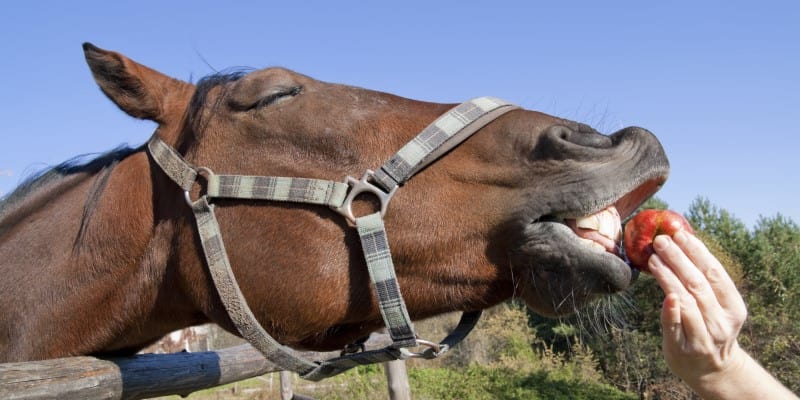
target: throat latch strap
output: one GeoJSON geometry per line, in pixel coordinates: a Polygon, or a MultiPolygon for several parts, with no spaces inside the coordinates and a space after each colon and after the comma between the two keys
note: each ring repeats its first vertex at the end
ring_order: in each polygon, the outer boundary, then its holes
{"type": "Polygon", "coordinates": [[[296,372],[306,379],[319,380],[342,372],[354,366],[414,357],[436,358],[463,339],[477,323],[482,312],[465,312],[455,330],[439,344],[418,339],[401,294],[393,264],[383,220],[388,204],[398,187],[418,172],[497,117],[518,107],[495,98],[483,97],[461,104],[438,118],[375,172],[368,170],[360,180],[348,176],[344,182],[303,178],[214,174],[209,168],[195,168],[172,148],[154,135],[148,143],[149,153],[167,176],[183,189],[194,214],[206,261],[217,291],[227,312],[240,334],[269,360],[284,369],[296,372]],[[351,354],[320,362],[306,360],[271,337],[256,320],[238,286],[227,255],[210,198],[229,198],[296,202],[329,206],[344,216],[358,231],[369,274],[377,297],[381,315],[393,341],[388,347],[351,354]],[[353,215],[351,204],[354,198],[365,191],[375,194],[381,202],[380,212],[358,218],[353,215]],[[189,197],[193,185],[201,174],[207,183],[205,195],[194,201],[189,197]],[[428,347],[424,352],[413,352],[408,349],[422,345],[428,347]]]}

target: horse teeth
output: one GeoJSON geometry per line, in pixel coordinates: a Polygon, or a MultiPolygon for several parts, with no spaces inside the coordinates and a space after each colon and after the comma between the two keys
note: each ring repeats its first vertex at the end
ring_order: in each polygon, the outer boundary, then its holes
{"type": "Polygon", "coordinates": [[[597,231],[602,235],[613,240],[618,240],[621,234],[621,227],[617,224],[611,223],[609,224],[605,224],[601,225],[601,228],[597,231]]]}
{"type": "Polygon", "coordinates": [[[621,227],[621,223],[619,217],[610,212],[603,212],[599,218],[601,222],[598,230],[600,234],[613,240],[618,239],[622,231],[621,227]]]}
{"type": "Polygon", "coordinates": [[[619,215],[615,207],[612,206],[604,210],[592,215],[578,219],[576,219],[575,223],[578,228],[597,231],[602,235],[613,240],[617,240],[621,237],[622,229],[619,215]]]}
{"type": "Polygon", "coordinates": [[[582,218],[576,220],[576,226],[583,229],[598,230],[600,229],[600,222],[597,214],[582,218]]]}

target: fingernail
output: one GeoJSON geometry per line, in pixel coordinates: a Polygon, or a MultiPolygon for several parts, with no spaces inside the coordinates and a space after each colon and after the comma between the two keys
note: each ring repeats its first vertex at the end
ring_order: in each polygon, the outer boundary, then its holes
{"type": "Polygon", "coordinates": [[[673,235],[673,240],[677,243],[683,243],[687,238],[687,234],[683,231],[682,230],[677,232],[673,235]]]}
{"type": "Polygon", "coordinates": [[[664,250],[670,246],[670,241],[671,241],[668,236],[664,235],[657,235],[653,242],[653,246],[654,250],[658,251],[662,251],[664,250]]]}

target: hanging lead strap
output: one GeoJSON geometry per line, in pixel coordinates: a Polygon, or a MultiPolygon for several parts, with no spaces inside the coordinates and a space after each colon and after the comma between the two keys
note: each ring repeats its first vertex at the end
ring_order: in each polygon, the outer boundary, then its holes
{"type": "Polygon", "coordinates": [[[416,358],[433,359],[445,354],[450,348],[463,340],[476,324],[481,315],[481,311],[463,313],[456,328],[438,345],[428,344],[426,350],[418,353],[413,353],[404,348],[398,349],[391,346],[380,349],[363,351],[326,360],[316,369],[300,377],[308,380],[317,381],[343,372],[354,367],[410,358],[416,358]]]}
{"type": "Polygon", "coordinates": [[[192,210],[194,214],[206,260],[216,289],[229,316],[242,337],[262,353],[267,359],[283,369],[297,372],[301,374],[306,373],[316,368],[317,364],[296,356],[291,349],[285,347],[273,339],[257,321],[243,296],[234,276],[224,246],[219,227],[212,206],[208,203],[207,198],[203,196],[192,204],[192,210]]]}

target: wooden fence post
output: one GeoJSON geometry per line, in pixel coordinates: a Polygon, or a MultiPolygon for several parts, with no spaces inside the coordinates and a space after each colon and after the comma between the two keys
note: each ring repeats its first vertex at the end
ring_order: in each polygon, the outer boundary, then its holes
{"type": "Polygon", "coordinates": [[[279,373],[280,377],[280,384],[281,400],[292,400],[294,394],[293,393],[292,381],[291,372],[287,371],[282,371],[279,373]]]}
{"type": "Polygon", "coordinates": [[[387,379],[387,382],[390,400],[411,400],[411,396],[406,364],[405,360],[395,360],[384,363],[384,367],[387,379]]]}

